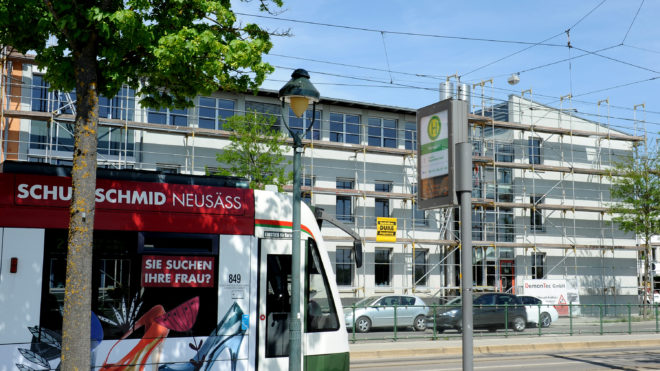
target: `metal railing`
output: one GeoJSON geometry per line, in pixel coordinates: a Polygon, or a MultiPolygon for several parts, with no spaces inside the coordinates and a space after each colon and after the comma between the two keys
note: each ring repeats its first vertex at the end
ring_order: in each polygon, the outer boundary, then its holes
{"type": "MultiPolygon", "coordinates": [[[[528,336],[563,335],[568,336],[591,335],[660,333],[660,303],[648,304],[571,304],[553,305],[561,315],[545,328],[540,320],[548,305],[544,304],[531,306],[515,305],[474,305],[475,315],[475,337],[498,336],[528,336]],[[530,310],[538,310],[537,323],[527,323],[524,331],[516,331],[512,324],[513,316],[518,316],[516,307],[526,307],[530,310]],[[487,310],[491,312],[501,311],[502,319],[497,323],[480,324],[477,320],[478,312],[487,310]]],[[[417,339],[428,339],[432,340],[458,338],[462,336],[460,328],[447,326],[446,313],[454,309],[462,309],[460,304],[450,305],[390,305],[351,306],[345,308],[345,319],[350,342],[417,339]],[[424,310],[415,311],[414,308],[426,310],[425,331],[417,331],[414,326],[415,317],[424,310]],[[356,321],[362,317],[370,319],[371,326],[367,334],[357,329],[356,321]],[[379,321],[374,321],[375,317],[391,310],[391,317],[383,318],[379,321]],[[411,310],[415,313],[412,317],[408,314],[411,310]]],[[[460,314],[458,314],[454,323],[461,325],[460,314]]]]}

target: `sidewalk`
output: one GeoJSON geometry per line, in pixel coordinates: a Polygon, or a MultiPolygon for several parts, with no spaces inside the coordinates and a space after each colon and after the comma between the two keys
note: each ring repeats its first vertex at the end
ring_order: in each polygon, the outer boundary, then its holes
{"type": "MultiPolygon", "coordinates": [[[[614,334],[612,335],[578,335],[574,336],[560,335],[498,337],[484,338],[474,338],[473,343],[473,354],[523,353],[528,352],[548,352],[571,351],[584,349],[614,348],[623,346],[644,347],[660,346],[660,334],[614,334]]],[[[429,357],[462,354],[462,339],[453,340],[429,340],[377,342],[362,342],[350,345],[350,360],[386,359],[410,357],[429,357]]]]}

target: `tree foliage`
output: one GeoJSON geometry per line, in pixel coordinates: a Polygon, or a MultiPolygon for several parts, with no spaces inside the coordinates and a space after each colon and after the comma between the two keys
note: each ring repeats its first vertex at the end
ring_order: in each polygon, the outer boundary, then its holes
{"type": "Polygon", "coordinates": [[[609,177],[612,182],[611,196],[615,201],[609,211],[613,215],[612,220],[618,224],[623,231],[632,232],[643,237],[648,242],[652,236],[660,235],[660,162],[657,156],[657,149],[653,150],[646,155],[639,154],[639,148],[635,148],[632,154],[615,163],[613,174],[609,177]]]}
{"type": "Polygon", "coordinates": [[[293,174],[285,170],[290,161],[285,161],[284,153],[286,149],[285,142],[287,136],[275,125],[275,117],[252,113],[245,116],[231,116],[223,126],[224,129],[231,131],[230,144],[217,154],[216,158],[221,167],[218,171],[218,175],[224,175],[244,177],[250,180],[250,189],[262,189],[269,184],[277,185],[280,190],[283,185],[290,183],[293,174]]]}
{"type": "MultiPolygon", "coordinates": [[[[1,0],[0,5],[0,41],[22,52],[36,51],[36,63],[47,70],[45,78],[54,89],[69,91],[75,87],[75,71],[77,53],[87,45],[95,45],[97,91],[108,97],[114,96],[123,84],[128,84],[142,99],[142,104],[153,107],[190,105],[190,98],[198,94],[209,94],[221,87],[226,90],[242,90],[258,87],[273,68],[261,60],[261,55],[268,52],[272,45],[268,33],[254,24],[238,26],[228,0],[131,0],[127,1],[109,0],[86,1],[56,0],[1,0]]],[[[272,0],[279,7],[282,0],[272,0]]],[[[266,0],[260,2],[267,11],[266,0]]]]}
{"type": "MultiPolygon", "coordinates": [[[[193,105],[191,99],[198,94],[207,95],[219,89],[240,91],[258,87],[273,68],[260,58],[272,47],[268,33],[255,24],[238,25],[229,0],[0,0],[0,43],[22,53],[35,53],[35,62],[45,71],[45,79],[54,90],[76,91],[76,110],[72,174],[72,197],[71,201],[62,343],[62,369],[90,369],[90,313],[91,301],[92,233],[94,226],[98,113],[98,99],[100,94],[111,98],[125,84],[134,89],[143,107],[180,107],[193,105]]],[[[261,10],[267,10],[271,3],[280,7],[283,0],[259,0],[261,10]]]]}
{"type": "MultiPolygon", "coordinates": [[[[621,230],[634,233],[642,238],[646,248],[640,253],[645,262],[644,279],[648,285],[651,281],[650,260],[652,255],[650,246],[651,238],[660,234],[660,161],[657,156],[658,147],[644,154],[640,153],[639,144],[633,150],[632,154],[615,163],[610,179],[612,183],[611,196],[615,201],[609,209],[613,222],[617,223],[621,230]]],[[[650,302],[651,291],[644,290],[644,302],[650,302]]]]}

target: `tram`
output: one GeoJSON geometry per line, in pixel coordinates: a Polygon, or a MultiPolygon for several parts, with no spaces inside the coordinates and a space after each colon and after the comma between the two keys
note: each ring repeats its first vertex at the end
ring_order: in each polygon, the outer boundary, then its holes
{"type": "MultiPolygon", "coordinates": [[[[292,201],[289,195],[248,189],[245,182],[235,178],[189,176],[140,171],[98,169],[94,234],[91,323],[92,366],[99,370],[284,370],[288,368],[289,339],[288,322],[290,310],[292,201]]],[[[68,207],[71,196],[70,167],[6,161],[0,173],[0,339],[0,369],[40,370],[59,368],[61,354],[61,334],[67,245],[68,207]]],[[[301,247],[304,265],[301,277],[303,326],[302,341],[303,367],[308,370],[349,370],[348,338],[334,275],[314,213],[304,205],[301,209],[301,247]]]]}

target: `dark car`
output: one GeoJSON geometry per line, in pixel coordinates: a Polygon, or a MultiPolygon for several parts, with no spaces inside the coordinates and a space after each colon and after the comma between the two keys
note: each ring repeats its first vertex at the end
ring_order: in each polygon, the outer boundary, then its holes
{"type": "MultiPolygon", "coordinates": [[[[512,329],[516,331],[522,331],[526,328],[527,317],[525,308],[520,298],[513,294],[499,293],[486,293],[475,297],[473,300],[473,324],[474,328],[488,329],[490,331],[496,331],[497,329],[504,328],[512,329]]],[[[462,305],[461,298],[459,297],[436,309],[435,318],[432,309],[426,320],[426,326],[430,329],[435,326],[436,331],[441,332],[447,329],[453,329],[461,331],[462,327],[462,305]]]]}

